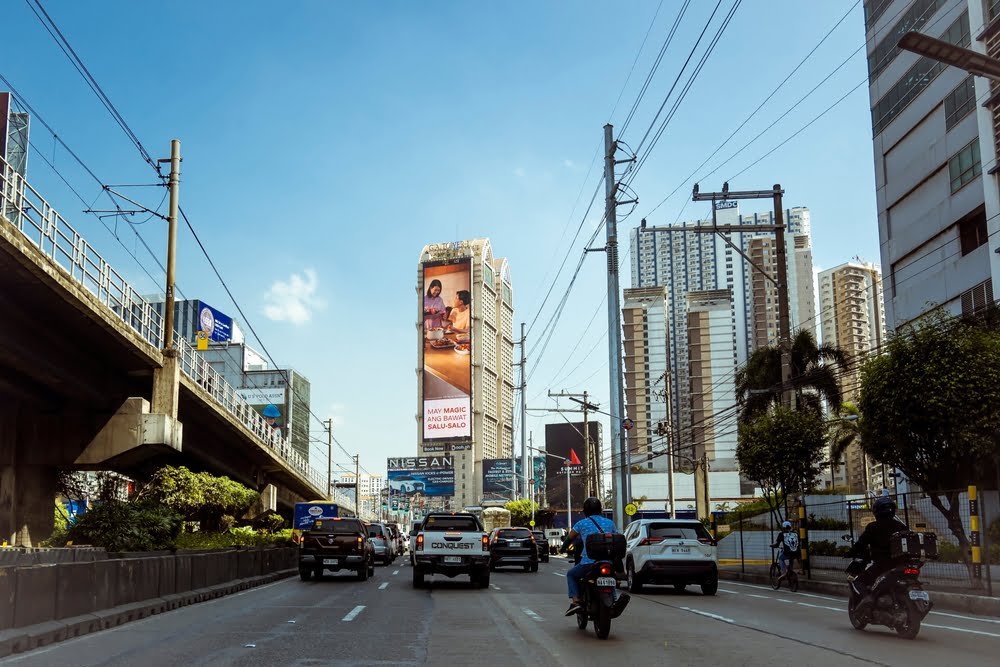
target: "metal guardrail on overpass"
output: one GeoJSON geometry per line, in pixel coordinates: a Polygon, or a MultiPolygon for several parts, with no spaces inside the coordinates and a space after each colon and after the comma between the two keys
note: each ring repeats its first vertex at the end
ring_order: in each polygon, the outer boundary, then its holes
{"type": "MultiPolygon", "coordinates": [[[[29,183],[0,156],[0,212],[30,241],[49,257],[75,281],[93,294],[128,326],[157,349],[162,348],[163,321],[156,309],[137,292],[29,183]]],[[[309,466],[305,458],[293,449],[289,439],[276,434],[256,411],[182,338],[175,333],[175,341],[182,359],[181,368],[183,373],[208,391],[212,398],[251,432],[261,446],[270,449],[313,485],[320,494],[326,486],[327,476],[309,466]]],[[[354,501],[335,489],[334,501],[353,509],[354,501]]]]}

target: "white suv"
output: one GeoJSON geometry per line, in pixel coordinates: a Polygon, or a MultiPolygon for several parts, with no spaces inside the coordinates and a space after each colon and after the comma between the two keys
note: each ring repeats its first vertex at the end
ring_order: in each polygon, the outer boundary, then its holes
{"type": "Polygon", "coordinates": [[[716,543],[700,521],[696,520],[662,519],[643,519],[631,522],[625,532],[627,545],[626,568],[629,591],[640,593],[644,585],[673,585],[676,590],[683,590],[687,584],[699,584],[704,595],[715,595],[718,587],[718,560],[716,543]]]}

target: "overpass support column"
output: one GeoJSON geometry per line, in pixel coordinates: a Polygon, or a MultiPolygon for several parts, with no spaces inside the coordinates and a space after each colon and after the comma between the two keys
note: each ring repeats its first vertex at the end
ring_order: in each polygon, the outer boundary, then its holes
{"type": "Polygon", "coordinates": [[[154,370],[151,413],[169,416],[176,420],[178,413],[180,373],[180,357],[176,348],[170,348],[162,350],[163,360],[163,367],[154,370]]]}
{"type": "Polygon", "coordinates": [[[56,495],[57,479],[56,468],[52,466],[34,465],[0,465],[0,543],[5,541],[14,546],[38,546],[39,542],[49,537],[54,529],[54,500],[56,495]]]}

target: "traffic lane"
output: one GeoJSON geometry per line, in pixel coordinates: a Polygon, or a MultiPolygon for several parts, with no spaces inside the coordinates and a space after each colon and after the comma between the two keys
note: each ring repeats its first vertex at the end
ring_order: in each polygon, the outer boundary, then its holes
{"type": "Polygon", "coordinates": [[[577,628],[575,618],[563,617],[567,601],[565,574],[571,564],[554,558],[550,565],[542,564],[538,573],[522,573],[515,570],[494,572],[491,583],[495,602],[525,638],[545,648],[554,664],[564,665],[652,664],[691,665],[721,664],[730,665],[758,665],[768,662],[830,666],[872,664],[867,659],[793,637],[783,637],[759,628],[730,624],[706,614],[722,616],[701,608],[702,599],[716,604],[719,599],[692,595],[677,596],[679,604],[664,605],[653,596],[635,595],[623,615],[613,621],[608,640],[597,640],[591,623],[584,632],[577,628]]]}
{"type": "Polygon", "coordinates": [[[351,577],[339,575],[319,581],[304,582],[290,579],[204,603],[190,606],[8,659],[4,664],[61,665],[153,666],[160,665],[282,665],[306,662],[318,664],[384,661],[394,664],[424,664],[431,612],[430,601],[420,596],[402,596],[389,602],[393,591],[410,585],[397,567],[377,568],[377,576],[366,582],[351,581],[351,577]],[[376,617],[390,622],[371,622],[376,617]]]}
{"type": "Polygon", "coordinates": [[[678,593],[671,589],[651,589],[638,597],[657,605],[670,608],[687,608],[710,616],[716,623],[751,629],[805,644],[885,665],[905,665],[955,662],[956,649],[961,650],[959,664],[975,660],[991,662],[1000,646],[1000,633],[994,625],[985,630],[980,628],[990,625],[987,619],[949,619],[948,623],[940,623],[936,617],[930,617],[915,640],[904,640],[887,628],[872,626],[865,632],[854,630],[847,616],[845,599],[802,593],[776,592],[764,587],[737,585],[725,581],[716,597],[708,597],[687,591],[678,593]]]}

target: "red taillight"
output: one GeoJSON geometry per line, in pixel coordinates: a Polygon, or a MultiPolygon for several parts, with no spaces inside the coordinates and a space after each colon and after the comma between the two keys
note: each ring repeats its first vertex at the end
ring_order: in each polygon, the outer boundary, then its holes
{"type": "Polygon", "coordinates": [[[639,542],[638,546],[646,546],[650,545],[657,544],[663,541],[664,537],[648,537],[643,539],[639,542]]]}
{"type": "Polygon", "coordinates": [[[357,540],[358,545],[362,545],[364,540],[364,538],[362,537],[358,537],[357,540]]]}
{"type": "Polygon", "coordinates": [[[482,549],[486,552],[489,548],[489,536],[483,533],[482,538],[482,549]]]}
{"type": "Polygon", "coordinates": [[[419,534],[416,539],[416,548],[418,551],[422,551],[424,547],[424,538],[423,534],[419,534]]]}
{"type": "Polygon", "coordinates": [[[902,572],[906,575],[918,576],[920,573],[920,569],[913,567],[906,567],[902,572]]]}
{"type": "Polygon", "coordinates": [[[612,573],[611,566],[605,563],[602,563],[599,568],[599,571],[602,576],[608,576],[612,573]]]}
{"type": "Polygon", "coordinates": [[[715,546],[716,543],[714,539],[709,538],[699,537],[698,539],[699,543],[712,546],[715,546]]]}

